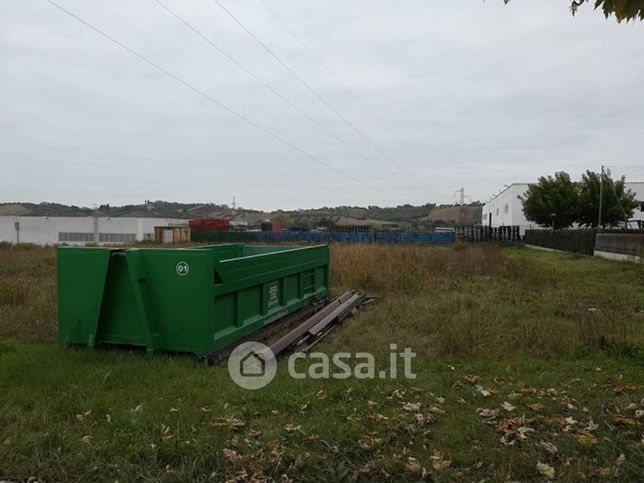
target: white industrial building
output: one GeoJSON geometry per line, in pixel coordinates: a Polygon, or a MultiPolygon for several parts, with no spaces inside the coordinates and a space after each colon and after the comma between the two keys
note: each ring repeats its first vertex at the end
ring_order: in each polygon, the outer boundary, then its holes
{"type": "Polygon", "coordinates": [[[187,226],[187,220],[163,218],[105,217],[57,217],[35,216],[0,216],[0,242],[21,243],[31,243],[39,245],[51,245],[58,244],[81,245],[86,243],[107,244],[120,244],[154,240],[154,226],[187,226]]]}
{"type": "MultiPolygon", "coordinates": [[[[521,199],[526,193],[530,184],[528,183],[513,183],[504,187],[506,188],[496,195],[482,207],[482,225],[495,227],[504,226],[519,226],[522,236],[527,229],[537,229],[542,227],[531,222],[526,219],[523,213],[523,208],[521,199]]],[[[644,182],[626,182],[625,187],[635,193],[635,197],[639,202],[639,206],[635,211],[629,222],[629,228],[637,228],[644,225],[644,182]]],[[[611,193],[606,193],[605,196],[611,196],[611,193]]]]}

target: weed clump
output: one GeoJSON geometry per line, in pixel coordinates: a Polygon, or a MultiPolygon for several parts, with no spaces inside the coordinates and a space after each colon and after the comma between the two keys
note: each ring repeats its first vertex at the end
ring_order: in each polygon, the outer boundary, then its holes
{"type": "Polygon", "coordinates": [[[4,278],[0,278],[0,306],[10,306],[17,307],[28,301],[31,289],[31,280],[24,278],[8,279],[4,278]]]}

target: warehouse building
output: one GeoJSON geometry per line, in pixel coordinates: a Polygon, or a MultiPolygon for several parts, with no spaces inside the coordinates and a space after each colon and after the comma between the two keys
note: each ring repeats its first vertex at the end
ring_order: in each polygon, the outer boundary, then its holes
{"type": "Polygon", "coordinates": [[[143,241],[154,241],[155,227],[164,226],[187,226],[187,220],[163,218],[98,217],[53,217],[31,216],[0,216],[0,242],[19,243],[31,243],[39,245],[52,245],[56,244],[83,245],[87,243],[106,244],[125,244],[143,241]]]}
{"type": "MultiPolygon", "coordinates": [[[[504,226],[519,226],[522,236],[527,229],[537,229],[541,227],[527,220],[523,213],[523,206],[520,197],[524,197],[530,185],[529,183],[514,183],[507,186],[484,205],[482,211],[482,225],[495,227],[504,226]]],[[[637,228],[644,227],[644,182],[625,182],[626,188],[635,193],[635,197],[639,204],[629,221],[629,228],[637,228]]],[[[609,192],[607,196],[612,195],[609,192]]]]}

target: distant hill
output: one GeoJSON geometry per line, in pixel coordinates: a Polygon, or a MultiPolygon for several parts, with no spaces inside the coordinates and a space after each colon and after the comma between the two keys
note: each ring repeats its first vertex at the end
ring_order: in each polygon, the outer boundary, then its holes
{"type": "Polygon", "coordinates": [[[271,221],[308,228],[333,225],[373,225],[385,227],[428,228],[439,226],[470,225],[480,223],[482,204],[478,202],[463,206],[426,204],[421,206],[403,205],[395,207],[386,207],[370,206],[366,207],[352,206],[325,207],[312,209],[292,210],[281,210],[270,212],[241,208],[234,209],[224,204],[220,205],[211,203],[178,203],[162,201],[154,201],[136,205],[113,206],[104,205],[94,208],[64,205],[55,203],[0,203],[0,215],[29,216],[90,216],[95,215],[109,217],[151,217],[184,219],[197,218],[225,218],[246,222],[250,225],[256,225],[264,221],[271,221]]]}

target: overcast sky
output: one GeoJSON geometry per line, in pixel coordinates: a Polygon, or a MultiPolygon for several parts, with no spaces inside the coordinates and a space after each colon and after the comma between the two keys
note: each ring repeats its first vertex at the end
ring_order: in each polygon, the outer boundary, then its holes
{"type": "Polygon", "coordinates": [[[42,0],[0,2],[0,201],[48,201],[83,205],[139,203],[146,199],[230,204],[234,195],[240,206],[264,209],[326,206],[450,202],[460,186],[475,200],[485,201],[505,184],[530,181],[562,169],[575,175],[603,164],[644,167],[644,23],[619,24],[586,6],[571,18],[567,0],[513,1],[506,7],[501,0],[407,0],[403,1],[345,0],[218,0],[326,102],[313,93],[248,34],[214,0],[160,0],[292,104],[287,103],[258,82],[152,0],[122,1],[55,0],[62,6],[205,94],[191,90],[42,0]],[[342,82],[338,82],[272,14],[267,3],[342,82]],[[287,143],[280,141],[213,103],[215,99],[287,143]]]}

